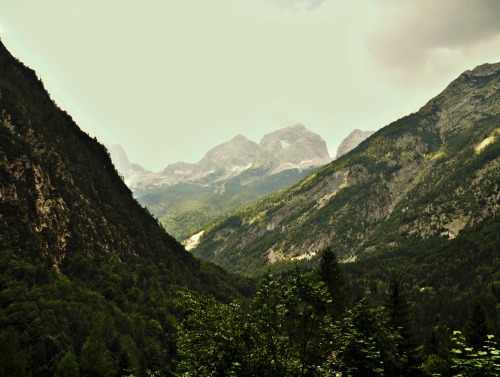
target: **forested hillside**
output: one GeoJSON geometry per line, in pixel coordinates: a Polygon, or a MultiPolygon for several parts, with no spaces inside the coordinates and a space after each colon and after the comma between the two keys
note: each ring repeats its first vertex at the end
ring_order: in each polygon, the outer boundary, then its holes
{"type": "Polygon", "coordinates": [[[0,355],[0,375],[14,375],[53,376],[59,364],[78,361],[83,375],[144,375],[147,369],[166,373],[175,354],[173,322],[176,315],[176,307],[173,303],[176,289],[185,287],[212,294],[220,299],[227,300],[239,296],[246,286],[219,268],[196,260],[160,226],[146,210],[138,204],[115,170],[104,147],[79,129],[68,114],[62,111],[52,101],[33,71],[25,67],[0,44],[0,355]]]}
{"type": "Polygon", "coordinates": [[[213,261],[229,270],[249,275],[263,272],[267,267],[293,260],[314,260],[318,251],[328,244],[332,245],[343,261],[354,261],[358,257],[382,251],[392,253],[427,240],[450,240],[468,228],[482,224],[499,213],[500,145],[500,64],[485,64],[463,74],[417,112],[396,121],[378,131],[353,150],[290,188],[239,211],[207,229],[194,253],[200,258],[213,261]]]}
{"type": "Polygon", "coordinates": [[[235,211],[264,196],[270,194],[299,181],[312,172],[316,168],[301,169],[289,169],[254,181],[246,182],[252,179],[251,175],[257,173],[253,171],[248,171],[219,183],[201,185],[194,183],[181,183],[166,187],[153,188],[148,190],[137,200],[144,205],[157,217],[168,232],[179,240],[184,241],[194,234],[201,231],[222,216],[235,211]]]}

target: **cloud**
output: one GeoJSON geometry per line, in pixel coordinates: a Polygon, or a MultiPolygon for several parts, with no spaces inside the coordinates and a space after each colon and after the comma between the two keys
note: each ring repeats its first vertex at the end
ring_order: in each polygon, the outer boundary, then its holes
{"type": "Polygon", "coordinates": [[[296,10],[304,10],[309,11],[317,8],[323,4],[327,0],[267,0],[267,2],[280,8],[283,10],[289,10],[287,9],[296,10]]]}
{"type": "Polygon", "coordinates": [[[377,61],[385,67],[408,72],[422,71],[431,66],[437,67],[452,64],[454,60],[475,50],[478,46],[492,41],[500,35],[500,0],[421,0],[417,1],[409,0],[400,0],[396,2],[387,0],[378,0],[382,10],[381,15],[382,27],[367,40],[368,48],[377,61]]]}

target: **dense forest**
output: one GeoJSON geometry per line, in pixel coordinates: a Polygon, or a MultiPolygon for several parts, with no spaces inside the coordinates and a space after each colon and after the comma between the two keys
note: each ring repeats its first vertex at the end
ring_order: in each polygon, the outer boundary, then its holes
{"type": "Polygon", "coordinates": [[[285,274],[273,274],[269,272],[260,280],[256,294],[248,301],[236,301],[229,304],[223,304],[212,298],[185,292],[179,305],[184,311],[185,319],[180,322],[177,344],[179,357],[176,363],[177,375],[202,376],[215,375],[258,376],[497,376],[500,371],[500,352],[492,331],[492,321],[479,298],[475,298],[466,309],[465,321],[458,327],[449,327],[446,312],[425,335],[418,325],[417,310],[406,286],[396,275],[386,282],[387,289],[379,296],[380,304],[375,306],[368,297],[349,294],[347,276],[339,266],[335,253],[329,248],[323,252],[319,268],[306,272],[296,265],[293,271],[285,274]]]}

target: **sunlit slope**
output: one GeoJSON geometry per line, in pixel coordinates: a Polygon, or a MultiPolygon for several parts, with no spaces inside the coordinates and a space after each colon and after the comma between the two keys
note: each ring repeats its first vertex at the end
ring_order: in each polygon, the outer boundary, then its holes
{"type": "Polygon", "coordinates": [[[434,237],[453,238],[464,228],[497,214],[499,207],[500,147],[500,63],[483,65],[462,74],[441,93],[415,113],[398,120],[381,129],[349,153],[309,176],[289,189],[268,197],[257,204],[236,213],[209,229],[194,252],[196,256],[212,261],[230,270],[252,274],[280,261],[293,259],[304,260],[313,258],[324,245],[331,244],[345,260],[353,260],[360,254],[383,250],[389,251],[399,246],[434,237]]]}

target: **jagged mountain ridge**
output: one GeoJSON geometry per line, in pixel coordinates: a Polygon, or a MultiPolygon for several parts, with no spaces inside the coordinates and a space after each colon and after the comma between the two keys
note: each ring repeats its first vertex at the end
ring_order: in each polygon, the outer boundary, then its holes
{"type": "MultiPolygon", "coordinates": [[[[302,125],[295,125],[278,130],[264,136],[259,144],[252,141],[241,135],[237,135],[232,139],[209,150],[201,160],[195,164],[182,162],[171,164],[161,171],[155,173],[138,171],[134,174],[128,174],[129,168],[126,172],[119,171],[123,174],[126,183],[134,192],[136,197],[140,197],[155,188],[169,186],[181,183],[189,183],[203,185],[210,185],[230,179],[240,175],[245,171],[246,182],[252,182],[289,169],[307,169],[323,165],[331,161],[325,142],[320,136],[309,131],[302,125]]],[[[122,165],[123,158],[120,150],[111,147],[110,152],[118,168],[122,165]]]]}
{"type": "Polygon", "coordinates": [[[129,187],[134,190],[134,196],[156,216],[168,232],[182,242],[214,221],[217,217],[238,209],[255,200],[292,184],[303,178],[315,168],[327,163],[331,160],[324,140],[318,135],[309,131],[302,125],[296,125],[275,131],[264,136],[259,144],[251,141],[242,135],[237,135],[230,140],[209,150],[197,164],[179,162],[168,166],[160,172],[155,173],[134,171],[138,174],[130,174],[130,164],[124,156],[123,148],[109,148],[111,155],[118,169],[122,166],[126,169],[122,174],[129,187]]]}
{"type": "Polygon", "coordinates": [[[258,204],[245,209],[206,230],[194,252],[198,257],[213,261],[227,269],[244,273],[254,273],[279,260],[314,258],[318,250],[330,243],[345,260],[354,260],[358,255],[380,250],[390,250],[402,244],[432,237],[453,237],[464,227],[480,223],[487,217],[497,215],[499,209],[500,143],[500,64],[485,64],[463,74],[417,112],[392,123],[378,131],[350,152],[326,166],[284,192],[270,196],[258,204]]]}

